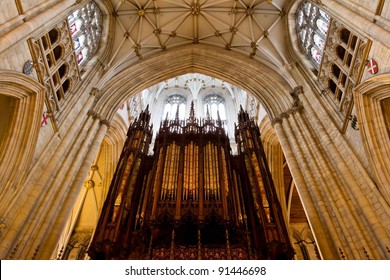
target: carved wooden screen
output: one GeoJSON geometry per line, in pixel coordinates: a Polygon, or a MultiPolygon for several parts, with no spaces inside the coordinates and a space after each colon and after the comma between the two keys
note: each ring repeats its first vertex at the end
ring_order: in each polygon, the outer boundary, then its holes
{"type": "Polygon", "coordinates": [[[203,120],[196,120],[192,103],[189,120],[183,122],[177,117],[173,120],[166,119],[161,126],[155,140],[154,156],[145,156],[145,151],[137,144],[142,137],[149,137],[149,130],[139,125],[131,126],[122,158],[111,187],[90,251],[91,258],[97,257],[127,259],[260,259],[293,258],[288,236],[262,148],[258,128],[245,112],[240,112],[236,135],[240,154],[235,156],[230,155],[230,141],[223,127],[221,119],[214,120],[209,116],[203,120]]]}

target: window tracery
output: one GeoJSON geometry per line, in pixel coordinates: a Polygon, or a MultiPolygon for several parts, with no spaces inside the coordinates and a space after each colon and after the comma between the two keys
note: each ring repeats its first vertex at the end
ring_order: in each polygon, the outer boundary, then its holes
{"type": "Polygon", "coordinates": [[[163,119],[174,119],[176,116],[177,111],[178,113],[179,120],[183,120],[185,119],[186,107],[186,99],[185,97],[181,95],[176,94],[168,97],[165,102],[163,110],[163,119]]]}
{"type": "MultiPolygon", "coordinates": [[[[30,39],[29,42],[31,52],[33,60],[36,66],[37,75],[40,82],[46,89],[46,103],[47,113],[51,116],[60,110],[64,103],[64,101],[70,93],[73,87],[80,79],[79,72],[76,63],[72,47],[69,43],[71,41],[67,28],[66,22],[62,21],[44,34],[35,38],[30,39]]],[[[53,125],[55,126],[54,122],[52,121],[53,125]]]]}
{"type": "Polygon", "coordinates": [[[303,1],[297,10],[296,17],[296,22],[298,42],[300,48],[314,67],[314,72],[322,89],[321,93],[324,98],[325,103],[328,110],[333,116],[340,130],[344,132],[350,119],[349,117],[351,113],[353,105],[352,90],[354,85],[358,84],[361,78],[368,46],[367,39],[363,38],[357,36],[356,32],[344,25],[335,18],[325,12],[309,1],[303,1]]]}
{"type": "Polygon", "coordinates": [[[207,95],[204,99],[204,115],[206,115],[208,111],[212,119],[217,120],[219,115],[220,120],[225,121],[226,121],[226,117],[225,102],[224,98],[216,94],[210,94],[212,95],[207,95]]]}
{"type": "Polygon", "coordinates": [[[326,36],[328,31],[330,21],[330,17],[325,12],[321,10],[316,6],[311,3],[304,1],[302,5],[298,8],[297,15],[297,30],[301,49],[305,54],[309,58],[316,69],[318,70],[321,63],[324,49],[325,45],[326,36]]]}
{"type": "Polygon", "coordinates": [[[67,18],[70,32],[73,42],[74,49],[76,54],[77,62],[80,69],[84,66],[87,61],[94,55],[98,47],[101,35],[102,29],[102,17],[100,12],[96,4],[91,1],[79,9],[70,14],[67,18]]]}
{"type": "Polygon", "coordinates": [[[51,117],[53,128],[58,131],[58,123],[61,121],[57,114],[66,104],[65,100],[71,95],[72,91],[81,79],[80,70],[94,54],[98,48],[102,27],[102,17],[97,5],[92,1],[90,1],[82,7],[71,14],[60,22],[44,33],[34,38],[28,40],[31,53],[36,69],[38,80],[45,88],[45,102],[47,114],[51,117]]]}

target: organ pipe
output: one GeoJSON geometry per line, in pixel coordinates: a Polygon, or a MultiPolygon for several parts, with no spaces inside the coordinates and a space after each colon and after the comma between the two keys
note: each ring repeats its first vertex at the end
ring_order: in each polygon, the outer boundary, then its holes
{"type": "Polygon", "coordinates": [[[152,131],[149,125],[150,114],[147,110],[141,114],[129,128],[124,148],[107,196],[89,252],[91,258],[120,259],[273,259],[279,258],[292,259],[292,249],[279,204],[268,168],[260,139],[260,133],[257,126],[241,108],[235,130],[235,136],[238,148],[238,155],[231,154],[230,140],[224,129],[220,120],[213,120],[209,115],[203,120],[197,120],[191,103],[190,116],[186,121],[179,121],[178,114],[174,120],[163,120],[154,142],[154,155],[148,155],[147,150],[151,139],[152,131]]]}

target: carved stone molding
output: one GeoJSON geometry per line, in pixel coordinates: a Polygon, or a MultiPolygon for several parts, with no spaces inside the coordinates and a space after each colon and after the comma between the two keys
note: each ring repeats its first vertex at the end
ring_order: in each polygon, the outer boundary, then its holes
{"type": "Polygon", "coordinates": [[[84,186],[88,191],[88,189],[92,189],[95,185],[94,181],[92,180],[88,180],[84,185],[84,186]]]}
{"type": "MultiPolygon", "coordinates": [[[[2,117],[1,121],[8,125],[5,131],[7,137],[1,137],[0,146],[1,153],[0,158],[0,178],[1,194],[2,198],[13,196],[22,190],[23,183],[26,177],[35,153],[41,129],[41,122],[45,99],[45,94],[44,87],[36,80],[20,72],[5,70],[0,69],[0,97],[12,98],[14,104],[10,112],[10,119],[2,117]]],[[[0,208],[0,212],[6,211],[8,205],[2,201],[0,208]]],[[[0,224],[3,224],[1,220],[0,224]]]]}
{"type": "Polygon", "coordinates": [[[388,187],[390,184],[390,160],[389,156],[390,146],[389,135],[385,118],[386,114],[383,108],[384,100],[390,99],[390,94],[389,90],[390,84],[390,73],[376,76],[368,79],[354,88],[354,92],[351,96],[354,100],[358,120],[363,144],[371,167],[373,172],[379,189],[383,194],[388,203],[390,203],[390,191],[388,187]]]}
{"type": "Polygon", "coordinates": [[[100,123],[102,125],[106,125],[108,129],[109,127],[110,129],[110,122],[108,120],[104,119],[105,120],[101,120],[100,123]]]}
{"type": "Polygon", "coordinates": [[[92,165],[91,167],[91,171],[97,171],[99,169],[97,165],[92,165]]]}
{"type": "Polygon", "coordinates": [[[322,1],[320,0],[314,0],[310,1],[318,5],[323,5],[322,1]]]}
{"type": "Polygon", "coordinates": [[[288,117],[292,114],[296,113],[296,112],[300,113],[304,108],[302,103],[299,98],[299,95],[304,93],[303,88],[302,86],[296,86],[290,94],[291,95],[293,99],[293,103],[291,107],[292,108],[290,108],[284,112],[280,113],[277,117],[271,120],[271,125],[273,126],[277,123],[282,123],[283,119],[288,117]]]}
{"type": "Polygon", "coordinates": [[[99,99],[100,98],[102,93],[101,93],[100,89],[99,89],[95,87],[91,89],[90,95],[91,95],[95,97],[95,99],[99,99]]]}
{"type": "Polygon", "coordinates": [[[100,115],[96,112],[92,110],[89,110],[87,114],[87,115],[92,117],[94,119],[100,118],[100,115]]]}

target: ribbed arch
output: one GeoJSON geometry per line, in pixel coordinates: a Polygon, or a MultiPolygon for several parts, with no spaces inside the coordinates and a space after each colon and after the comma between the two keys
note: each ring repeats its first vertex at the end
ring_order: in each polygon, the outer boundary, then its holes
{"type": "Polygon", "coordinates": [[[386,120],[387,111],[383,110],[383,104],[390,96],[390,74],[382,74],[382,75],[371,78],[356,87],[356,94],[354,94],[354,100],[360,129],[366,153],[380,190],[388,202],[390,202],[390,160],[389,156],[390,152],[390,143],[389,126],[386,120]]]}
{"type": "MultiPolygon", "coordinates": [[[[18,187],[20,187],[20,183],[24,181],[31,165],[35,150],[41,125],[44,102],[44,87],[35,80],[23,74],[17,72],[5,70],[0,70],[0,95],[5,97],[12,98],[12,107],[10,110],[8,121],[4,135],[8,135],[0,143],[0,202],[4,199],[15,199],[14,194],[18,192],[18,187]]],[[[0,210],[7,206],[1,202],[2,206],[0,210]]]]}
{"type": "Polygon", "coordinates": [[[292,88],[284,78],[268,67],[239,53],[223,50],[217,47],[204,46],[200,45],[193,45],[162,52],[140,62],[129,65],[126,69],[116,75],[108,82],[97,87],[101,91],[95,108],[104,118],[111,119],[122,102],[132,95],[140,92],[144,89],[157,83],[183,74],[192,73],[198,73],[208,75],[227,82],[245,90],[259,99],[272,119],[290,107],[292,100],[289,94],[292,88]]]}

